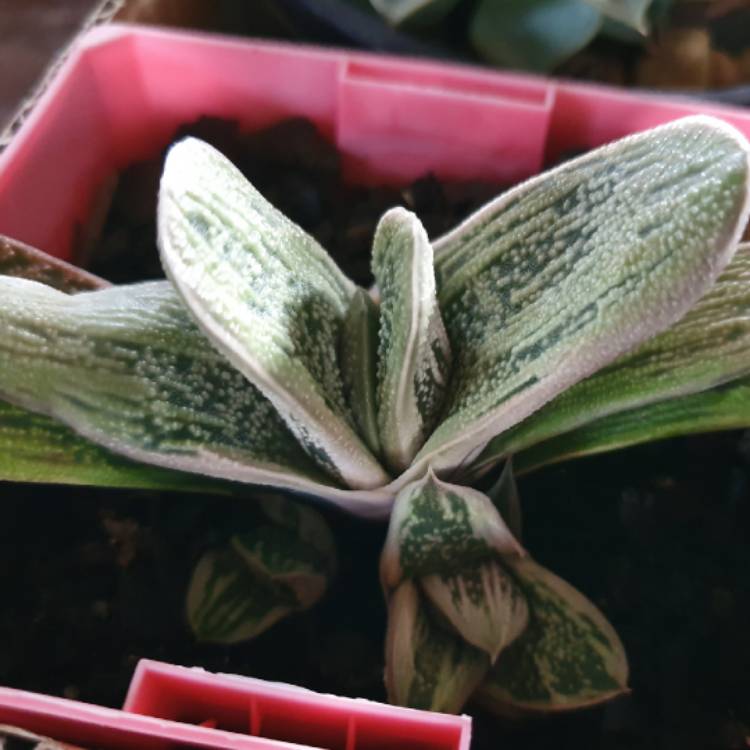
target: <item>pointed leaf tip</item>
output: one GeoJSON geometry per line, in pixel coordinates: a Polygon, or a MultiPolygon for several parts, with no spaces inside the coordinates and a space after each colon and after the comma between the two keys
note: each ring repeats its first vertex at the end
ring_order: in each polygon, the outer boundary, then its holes
{"type": "Polygon", "coordinates": [[[224,156],[211,147],[195,139],[186,139],[173,146],[167,158],[159,192],[158,219],[159,244],[164,268],[196,321],[215,347],[270,400],[306,452],[330,474],[352,488],[369,489],[383,486],[390,480],[356,432],[352,415],[345,401],[337,351],[344,318],[355,289],[320,245],[269,203],[224,156]]]}

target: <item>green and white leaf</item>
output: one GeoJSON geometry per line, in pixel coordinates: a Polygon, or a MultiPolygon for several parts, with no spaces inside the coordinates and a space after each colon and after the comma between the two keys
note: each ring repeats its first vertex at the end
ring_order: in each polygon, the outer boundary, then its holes
{"type": "Polygon", "coordinates": [[[542,714],[591,706],[627,692],[628,666],[623,647],[615,631],[596,607],[577,590],[529,558],[513,561],[512,568],[528,600],[530,612],[529,625],[522,635],[503,652],[476,694],[477,700],[495,712],[512,715],[525,714],[542,714]]]}
{"type": "Polygon", "coordinates": [[[353,296],[343,326],[340,349],[340,363],[345,397],[353,415],[357,429],[368,447],[375,456],[379,456],[381,452],[377,422],[376,385],[378,338],[378,308],[364,289],[358,289],[353,296]]]}
{"type": "Polygon", "coordinates": [[[419,579],[420,586],[430,601],[453,626],[459,635],[469,643],[487,653],[493,663],[501,651],[521,634],[528,622],[528,609],[525,597],[512,577],[498,561],[492,560],[472,567],[464,572],[447,576],[438,574],[428,575],[419,579]]]}
{"type": "Polygon", "coordinates": [[[421,709],[457,714],[488,672],[490,662],[487,654],[466,643],[463,639],[441,626],[413,583],[405,580],[393,593],[389,600],[386,642],[386,666],[385,677],[388,699],[391,703],[421,709]]]}
{"type": "Polygon", "coordinates": [[[167,157],[161,182],[158,210],[159,245],[166,272],[202,330],[219,350],[269,399],[307,453],[331,475],[352,488],[375,488],[387,483],[389,479],[356,432],[353,418],[345,401],[337,353],[343,322],[355,289],[317,242],[267,202],[226,158],[205,143],[189,138],[173,146],[167,157]]]}
{"type": "Polygon", "coordinates": [[[589,5],[598,10],[606,17],[633,29],[644,35],[649,34],[648,12],[653,0],[585,0],[589,5]]]}
{"type": "Polygon", "coordinates": [[[65,484],[89,486],[229,494],[236,491],[236,487],[227,482],[136,462],[114,453],[82,437],[59,421],[0,401],[0,481],[65,484]]]}
{"type": "Polygon", "coordinates": [[[270,402],[212,347],[193,323],[168,281],[111,288],[69,296],[44,285],[18,278],[0,277],[0,395],[18,405],[59,419],[81,435],[117,453],[145,463],[230,480],[283,487],[334,499],[367,513],[370,506],[383,504],[378,495],[355,502],[348,491],[337,488],[302,450],[270,402]]]}
{"type": "Polygon", "coordinates": [[[472,470],[480,471],[501,458],[613,414],[710,389],[750,373],[750,244],[741,244],[733,259],[710,290],[678,323],[594,375],[572,387],[519,425],[493,439],[473,465],[472,470]]]}
{"type": "Polygon", "coordinates": [[[336,565],[335,547],[331,533],[321,516],[312,510],[279,496],[264,496],[259,499],[258,507],[267,520],[233,537],[226,547],[208,552],[201,558],[194,571],[188,591],[187,604],[188,619],[195,634],[201,640],[224,643],[234,643],[254,637],[291,612],[307,609],[320,599],[334,574],[336,565]]]}
{"type": "Polygon", "coordinates": [[[437,479],[431,471],[427,476],[404,487],[397,496],[392,512],[381,560],[381,580],[385,591],[394,590],[405,578],[418,579],[432,575],[451,576],[467,572],[484,563],[498,558],[524,555],[523,551],[486,495],[467,487],[449,484],[437,479]]]}
{"type": "Polygon", "coordinates": [[[487,494],[512,533],[518,541],[522,542],[522,514],[520,497],[515,479],[513,468],[513,458],[509,457],[498,480],[489,490],[487,494]]]}
{"type": "Polygon", "coordinates": [[[532,179],[485,206],[435,245],[439,303],[453,351],[453,376],[445,417],[415,459],[414,473],[432,465],[438,472],[469,465],[491,438],[517,424],[560,393],[679,320],[709,288],[732,257],[748,217],[748,143],[741,134],[722,122],[709,117],[691,117],[612,143],[532,179]]]}
{"type": "Polygon", "coordinates": [[[750,378],[742,378],[710,390],[611,415],[524,450],[515,458],[519,473],[527,473],[543,466],[563,461],[625,448],[638,444],[697,433],[750,428],[750,378]]]}
{"type": "Polygon", "coordinates": [[[377,379],[377,414],[381,448],[387,465],[397,472],[405,470],[424,443],[435,425],[444,400],[450,371],[450,348],[436,300],[432,249],[423,226],[415,215],[401,207],[387,211],[379,223],[374,236],[372,266],[381,297],[377,379]]]}
{"type": "Polygon", "coordinates": [[[473,46],[485,60],[500,66],[540,72],[549,72],[590,43],[601,27],[602,17],[599,11],[583,0],[481,0],[472,18],[469,29],[469,37],[473,46]]]}

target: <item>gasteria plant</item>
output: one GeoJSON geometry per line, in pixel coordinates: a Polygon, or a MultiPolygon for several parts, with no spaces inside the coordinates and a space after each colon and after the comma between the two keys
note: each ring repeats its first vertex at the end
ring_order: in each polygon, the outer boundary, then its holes
{"type": "MultiPolygon", "coordinates": [[[[600,148],[530,180],[496,199],[433,244],[416,216],[399,207],[385,213],[375,232],[372,263],[377,289],[365,292],[346,278],[318,243],[271,206],[219,152],[194,138],[177,143],[167,157],[159,195],[158,240],[168,280],[68,294],[41,283],[8,276],[0,278],[0,393],[12,404],[61,421],[87,440],[135,461],[198,475],[197,488],[210,486],[209,478],[276,487],[316,496],[360,515],[390,520],[380,573],[389,608],[385,680],[392,701],[454,712],[474,693],[498,710],[519,712],[583,706],[622,692],[628,667],[618,637],[597,609],[578,592],[530,559],[520,545],[517,501],[509,461],[498,486],[486,496],[467,484],[513,454],[527,467],[579,453],[682,431],[748,423],[747,376],[750,370],[750,247],[736,251],[750,211],[748,144],[736,130],[710,117],[687,118],[600,148]]],[[[295,552],[279,556],[268,537],[236,538],[230,556],[212,553],[198,565],[189,606],[193,626],[202,636],[227,641],[253,634],[283,613],[312,603],[325,585],[314,571],[330,567],[330,544],[315,544],[317,521],[266,510],[295,552]],[[243,610],[241,578],[247,573],[285,601],[273,613],[243,610]]],[[[9,405],[4,416],[23,436],[85,452],[87,480],[127,482],[170,487],[190,482],[174,471],[144,475],[42,417],[28,418],[9,405]]]]}

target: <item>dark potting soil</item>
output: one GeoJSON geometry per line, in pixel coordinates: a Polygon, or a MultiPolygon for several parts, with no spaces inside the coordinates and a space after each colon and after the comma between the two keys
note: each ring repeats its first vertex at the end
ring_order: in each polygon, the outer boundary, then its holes
{"type": "MultiPolygon", "coordinates": [[[[505,723],[473,706],[475,750],[551,748],[746,749],[750,732],[750,441],[733,432],[661,442],[553,467],[520,479],[526,546],[534,557],[576,586],[600,606],[621,635],[630,659],[632,693],[606,706],[575,714],[520,724],[505,723]]],[[[121,705],[135,664],[142,657],[298,684],[320,691],[383,700],[383,640],[386,616],[376,570],[385,528],[321,507],[338,540],[339,574],[323,601],[308,612],[284,620],[252,642],[228,648],[195,643],[184,621],[184,596],[192,566],[204,550],[254,523],[254,511],[246,504],[220,497],[5,484],[0,540],[0,684],[115,706],[121,705]]],[[[286,122],[260,134],[242,136],[231,123],[205,120],[188,129],[221,148],[278,207],[320,239],[348,274],[363,285],[369,283],[369,251],[374,226],[383,211],[400,202],[418,213],[434,237],[499,190],[485,185],[443,185],[429,176],[404,190],[352,188],[339,180],[338,155],[306,122],[286,122]]],[[[160,159],[131,166],[121,176],[90,269],[117,283],[161,276],[154,244],[153,214],[160,159]]]]}

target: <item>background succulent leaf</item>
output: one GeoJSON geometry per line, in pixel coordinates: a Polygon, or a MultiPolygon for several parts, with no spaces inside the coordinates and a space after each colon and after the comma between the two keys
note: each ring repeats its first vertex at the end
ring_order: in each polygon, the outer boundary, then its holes
{"type": "Polygon", "coordinates": [[[333,477],[354,488],[375,488],[387,483],[388,477],[355,431],[353,418],[345,401],[337,354],[342,325],[355,289],[317,242],[267,202],[225,157],[206,143],[190,138],[174,145],[167,156],[161,182],[158,209],[159,243],[165,270],[202,330],[214,345],[270,400],[304,449],[333,477]]]}
{"type": "Polygon", "coordinates": [[[508,457],[498,480],[487,492],[488,496],[513,535],[520,543],[522,540],[522,515],[520,498],[514,474],[512,457],[508,457]]]}
{"type": "Polygon", "coordinates": [[[429,464],[442,471],[468,465],[491,438],[520,422],[552,398],[680,319],[713,283],[733,255],[748,217],[748,143],[736,130],[713,118],[693,116],[617,141],[530,180],[493,201],[435,244],[439,302],[453,350],[453,376],[445,417],[415,459],[415,470],[429,464]]]}
{"type": "Polygon", "coordinates": [[[108,282],[77,267],[53,257],[37,249],[6,236],[0,234],[0,275],[24,278],[39,282],[68,293],[92,290],[109,286],[108,282]]]}
{"type": "Polygon", "coordinates": [[[368,447],[375,456],[379,456],[381,451],[377,420],[376,385],[379,313],[377,307],[366,290],[358,289],[353,296],[344,322],[340,347],[340,362],[344,388],[344,394],[359,432],[368,447]]]}
{"type": "Polygon", "coordinates": [[[398,25],[408,21],[426,23],[437,23],[451,10],[458,4],[459,0],[370,0],[373,7],[392,25],[398,25]]]}
{"type": "Polygon", "coordinates": [[[413,583],[405,581],[394,592],[389,601],[386,641],[386,686],[389,702],[421,709],[452,713],[458,713],[487,673],[490,663],[488,656],[439,624],[413,583]]]}
{"type": "Polygon", "coordinates": [[[469,34],[472,45],[483,58],[492,63],[503,66],[541,72],[550,71],[573,54],[583,48],[596,36],[601,24],[601,12],[583,0],[481,0],[470,23],[469,34]]]}
{"type": "Polygon", "coordinates": [[[434,426],[444,399],[450,370],[450,347],[437,304],[432,249],[423,226],[416,216],[402,208],[395,208],[387,212],[379,222],[373,242],[372,268],[381,297],[377,378],[377,414],[381,447],[386,463],[397,472],[405,471],[434,426]]]}
{"type": "Polygon", "coordinates": [[[314,511],[279,496],[263,496],[257,504],[263,519],[248,529],[234,535],[225,547],[208,551],[199,561],[194,570],[187,596],[187,614],[192,631],[201,640],[223,643],[234,643],[254,637],[288,614],[308,608],[320,599],[335,571],[336,563],[335,547],[331,533],[322,517],[314,511]]]}
{"type": "Polygon", "coordinates": [[[606,17],[625,25],[644,35],[649,34],[648,12],[653,0],[585,0],[589,5],[598,10],[606,17]]]}
{"type": "Polygon", "coordinates": [[[546,465],[576,458],[620,449],[647,442],[703,432],[750,428],[750,378],[742,378],[714,389],[614,414],[530,447],[516,456],[516,465],[519,473],[527,473],[546,465]]]}
{"type": "Polygon", "coordinates": [[[419,578],[419,585],[431,603],[453,626],[461,637],[469,643],[487,653],[493,663],[501,651],[521,634],[528,622],[528,610],[525,598],[512,577],[498,561],[490,560],[462,573],[451,575],[432,574],[419,578]]]}
{"type": "Polygon", "coordinates": [[[661,401],[707,390],[750,373],[750,244],[742,244],[715,284],[681,320],[667,330],[566,391],[522,423],[493,439],[475,462],[473,469],[480,470],[501,458],[613,414],[634,409],[661,401]]]}
{"type": "Polygon", "coordinates": [[[502,653],[477,692],[477,700],[500,714],[543,713],[580,708],[602,702],[627,691],[628,667],[624,650],[618,636],[599,610],[577,590],[529,558],[512,561],[512,568],[529,604],[529,624],[521,636],[502,653]]]}

